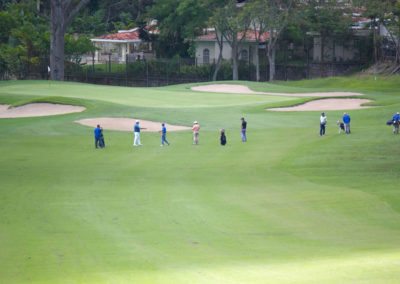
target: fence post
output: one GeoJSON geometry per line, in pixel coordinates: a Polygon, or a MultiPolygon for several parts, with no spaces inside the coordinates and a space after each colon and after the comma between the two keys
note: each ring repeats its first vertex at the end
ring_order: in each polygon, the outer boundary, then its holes
{"type": "Polygon", "coordinates": [[[92,70],[94,74],[95,70],[94,63],[95,58],[95,54],[96,53],[92,52],[92,70]]]}
{"type": "Polygon", "coordinates": [[[111,53],[107,54],[109,55],[109,73],[111,73],[111,53]]]}
{"type": "Polygon", "coordinates": [[[128,86],[128,54],[126,54],[125,57],[125,82],[126,84],[124,85],[128,86]]]}
{"type": "Polygon", "coordinates": [[[146,67],[146,86],[149,87],[149,73],[148,64],[147,60],[145,61],[146,67]]]}
{"type": "Polygon", "coordinates": [[[166,69],[167,73],[166,71],[167,79],[167,85],[169,85],[169,67],[168,69],[169,65],[168,67],[168,61],[167,63],[168,59],[166,62],[166,69]]]}

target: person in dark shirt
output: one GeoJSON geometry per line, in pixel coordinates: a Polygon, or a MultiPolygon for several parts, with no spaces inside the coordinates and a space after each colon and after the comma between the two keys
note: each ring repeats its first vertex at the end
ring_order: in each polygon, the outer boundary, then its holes
{"type": "Polygon", "coordinates": [[[241,136],[242,142],[246,142],[247,141],[246,132],[247,126],[247,122],[244,118],[243,116],[241,119],[242,123],[241,124],[241,136]]]}
{"type": "Polygon", "coordinates": [[[133,146],[140,146],[142,145],[140,139],[140,133],[141,129],[144,129],[140,127],[140,123],[137,119],[136,122],[133,128],[134,130],[134,141],[133,146]]]}
{"type": "Polygon", "coordinates": [[[225,134],[225,130],[223,129],[221,129],[220,134],[220,144],[223,146],[225,146],[227,142],[226,136],[225,134]]]}

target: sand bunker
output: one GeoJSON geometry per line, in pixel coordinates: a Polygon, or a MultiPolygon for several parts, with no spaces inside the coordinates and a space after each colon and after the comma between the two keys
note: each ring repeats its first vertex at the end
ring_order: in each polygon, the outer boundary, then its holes
{"type": "Polygon", "coordinates": [[[308,102],[297,106],[292,107],[274,108],[267,110],[274,111],[317,111],[338,110],[349,110],[365,108],[369,108],[370,107],[361,105],[372,101],[365,99],[322,99],[308,102]]]}
{"type": "Polygon", "coordinates": [[[360,93],[348,92],[327,92],[305,93],[276,93],[260,92],[256,92],[251,90],[246,86],[241,85],[219,84],[214,84],[210,85],[196,86],[191,88],[192,90],[197,91],[209,92],[226,93],[254,94],[259,94],[279,96],[302,97],[328,97],[359,96],[364,95],[360,93]]]}
{"type": "MultiPolygon", "coordinates": [[[[126,131],[133,132],[133,127],[137,119],[127,118],[117,118],[105,117],[96,118],[82,119],[74,122],[87,126],[96,127],[99,123],[102,128],[111,130],[126,131]]],[[[139,119],[141,128],[146,128],[141,131],[148,132],[156,132],[161,130],[161,122],[157,122],[142,120],[139,119]]],[[[167,130],[170,131],[179,131],[192,129],[189,127],[181,126],[166,124],[167,130]]]]}
{"type": "Polygon", "coordinates": [[[81,112],[85,110],[85,107],[67,105],[46,103],[33,103],[13,108],[7,105],[0,105],[0,118],[12,118],[33,117],[48,116],[65,114],[72,113],[81,112]]]}

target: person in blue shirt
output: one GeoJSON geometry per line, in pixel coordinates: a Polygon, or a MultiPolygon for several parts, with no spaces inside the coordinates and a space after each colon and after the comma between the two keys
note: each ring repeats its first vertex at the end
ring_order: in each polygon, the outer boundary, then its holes
{"type": "Polygon", "coordinates": [[[140,133],[141,129],[144,129],[140,127],[140,122],[137,120],[134,126],[134,141],[133,146],[140,146],[142,145],[140,139],[140,133]]]}
{"type": "Polygon", "coordinates": [[[164,146],[165,142],[168,146],[169,145],[171,144],[167,141],[166,136],[167,130],[164,122],[163,124],[162,122],[161,127],[161,132],[160,130],[161,136],[161,146],[164,146]]]}
{"type": "Polygon", "coordinates": [[[351,119],[349,114],[345,112],[342,118],[344,124],[345,132],[346,134],[350,134],[350,123],[351,119]]]}
{"type": "Polygon", "coordinates": [[[393,132],[394,134],[398,134],[399,132],[400,118],[400,114],[398,111],[395,115],[394,113],[392,120],[393,120],[393,132]]]}
{"type": "Polygon", "coordinates": [[[100,147],[100,143],[102,138],[102,127],[101,129],[100,125],[96,125],[98,126],[94,129],[95,147],[96,149],[100,147]]]}

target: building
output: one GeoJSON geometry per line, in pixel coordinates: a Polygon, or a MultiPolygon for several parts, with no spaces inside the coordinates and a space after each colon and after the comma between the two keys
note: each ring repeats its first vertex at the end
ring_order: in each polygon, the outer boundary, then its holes
{"type": "MultiPolygon", "coordinates": [[[[90,39],[97,49],[94,56],[95,63],[112,60],[110,61],[123,63],[128,60],[130,61],[147,59],[151,59],[155,57],[155,53],[151,42],[145,41],[140,38],[140,29],[138,28],[127,30],[119,30],[117,33],[109,34],[90,39]]],[[[142,30],[150,34],[157,34],[157,30],[152,27],[154,26],[149,26],[142,30]]]]}
{"type": "MultiPolygon", "coordinates": [[[[196,44],[196,61],[198,65],[205,64],[211,64],[217,61],[220,51],[216,36],[217,34],[214,29],[207,29],[203,35],[197,37],[194,41],[196,44]]],[[[254,56],[256,49],[265,49],[265,44],[268,38],[268,33],[264,33],[260,38],[260,42],[257,44],[256,37],[256,33],[251,30],[246,32],[245,36],[239,45],[239,60],[255,64],[256,57],[254,56]]],[[[232,49],[227,40],[223,38],[222,58],[226,60],[232,59],[232,49]]],[[[238,39],[244,36],[242,34],[238,34],[238,39]]]]}

